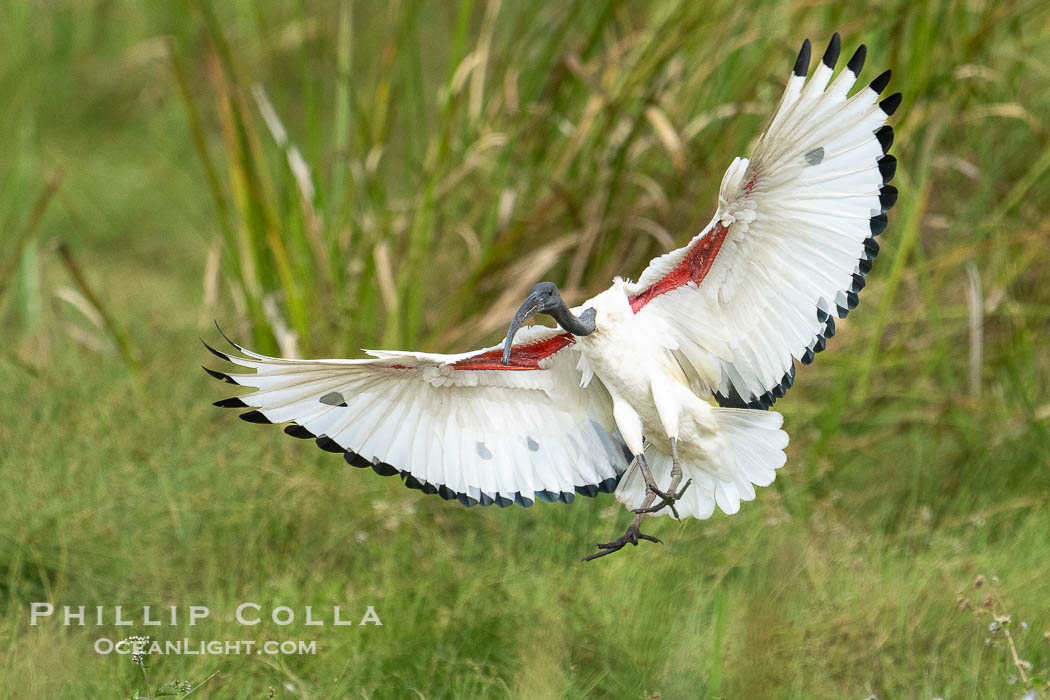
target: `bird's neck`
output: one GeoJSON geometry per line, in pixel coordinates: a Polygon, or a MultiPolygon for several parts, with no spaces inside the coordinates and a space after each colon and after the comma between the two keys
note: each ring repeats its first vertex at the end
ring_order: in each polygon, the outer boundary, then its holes
{"type": "Polygon", "coordinates": [[[595,328],[595,310],[592,308],[587,309],[579,316],[575,316],[563,302],[551,315],[563,329],[571,333],[575,336],[585,336],[594,332],[595,328]]]}

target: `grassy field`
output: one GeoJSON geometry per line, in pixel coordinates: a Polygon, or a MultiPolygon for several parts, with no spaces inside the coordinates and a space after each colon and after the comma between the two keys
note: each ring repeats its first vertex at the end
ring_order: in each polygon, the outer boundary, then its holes
{"type": "Polygon", "coordinates": [[[853,4],[743,1],[571,2],[285,0],[253,3],[0,0],[0,317],[5,341],[0,360],[0,698],[149,696],[169,680],[189,680],[199,697],[1017,698],[1050,696],[1050,278],[1050,6],[1038,0],[853,4]],[[531,283],[552,278],[576,301],[694,234],[714,209],[722,171],[762,129],[805,36],[820,48],[837,29],[846,53],[866,42],[869,79],[888,66],[905,100],[895,119],[899,198],[859,307],[778,406],[792,437],[787,467],[736,516],[649,526],[663,541],[584,565],[578,559],[623,530],[629,518],[611,497],[521,509],[465,509],[355,469],[275,428],[245,424],[209,404],[227,395],[198,368],[212,361],[197,339],[217,340],[211,321],[260,350],[327,356],[376,346],[458,351],[495,341],[531,283]],[[144,634],[163,640],[316,640],[315,655],[151,655],[142,669],[127,656],[96,654],[95,640],[144,634]],[[108,607],[104,626],[64,626],[53,617],[30,626],[30,602],[108,607]],[[143,606],[181,606],[177,626],[144,627],[143,606]],[[244,600],[263,606],[258,627],[236,625],[232,611],[244,600]],[[284,604],[298,613],[291,626],[274,625],[267,612],[284,604]],[[212,617],[189,627],[189,605],[208,605],[212,617]],[[331,625],[331,605],[341,605],[354,626],[331,625]],[[304,606],[313,606],[329,624],[305,626],[304,606]],[[372,605],[383,626],[356,624],[372,605]],[[114,626],[115,604],[137,624],[114,626]]]}

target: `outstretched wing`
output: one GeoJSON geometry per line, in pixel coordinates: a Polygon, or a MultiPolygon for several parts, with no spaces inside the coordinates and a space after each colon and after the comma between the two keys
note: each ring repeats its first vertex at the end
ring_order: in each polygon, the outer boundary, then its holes
{"type": "Polygon", "coordinates": [[[254,409],[239,416],[253,423],[288,423],[284,431],[293,437],[312,439],[323,449],[341,454],[353,466],[370,467],[380,475],[400,475],[407,486],[469,505],[531,505],[535,499],[571,503],[575,492],[590,496],[613,491],[629,457],[613,421],[609,393],[597,380],[582,388],[572,336],[557,329],[534,327],[521,330],[508,366],[500,363],[501,346],[458,355],[371,351],[372,360],[297,360],[266,357],[233,344],[242,355],[224,353],[209,347],[214,354],[255,373],[229,374],[205,368],[212,376],[234,384],[257,388],[255,392],[216,402],[221,407],[254,409]]]}
{"type": "Polygon", "coordinates": [[[696,371],[696,380],[724,406],[767,408],[791,386],[795,374],[793,358],[809,364],[835,331],[834,316],[843,318],[853,309],[879,247],[875,238],[887,225],[886,213],[896,201],[898,191],[888,183],[895,173],[896,160],[887,153],[893,139],[893,129],[884,123],[900,103],[900,93],[876,103],[889,78],[889,70],[849,97],[867,54],[863,44],[834,81],[830,82],[841,44],[837,33],[808,82],[810,46],[806,40],[777,111],[754,147],[751,159],[736,158],[722,181],[717,212],[709,225],[685,247],[654,259],[629,291],[634,312],[657,315],[686,362],[696,371]]]}

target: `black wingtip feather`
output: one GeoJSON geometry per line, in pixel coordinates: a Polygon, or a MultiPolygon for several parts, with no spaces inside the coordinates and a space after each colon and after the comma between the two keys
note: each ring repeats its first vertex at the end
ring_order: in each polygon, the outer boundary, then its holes
{"type": "Polygon", "coordinates": [[[841,46],[841,42],[839,34],[835,32],[822,59],[823,64],[829,68],[834,69],[840,54],[841,46]]]}
{"type": "Polygon", "coordinates": [[[222,336],[231,346],[240,351],[244,349],[239,345],[230,339],[221,328],[217,321],[213,321],[215,326],[218,331],[222,336]]]}
{"type": "Polygon", "coordinates": [[[251,411],[239,415],[239,418],[247,422],[257,424],[271,424],[272,422],[268,419],[259,411],[251,411]]]}
{"type": "Polygon", "coordinates": [[[206,373],[214,378],[229,384],[237,385],[237,382],[232,379],[229,375],[209,368],[203,365],[202,368],[206,373]]]}
{"type": "Polygon", "coordinates": [[[878,76],[869,84],[869,88],[878,94],[882,92],[888,84],[892,74],[892,70],[887,70],[878,76]]]}
{"type": "Polygon", "coordinates": [[[888,184],[893,178],[896,171],[897,161],[895,157],[891,155],[886,155],[878,161],[878,166],[883,179],[883,184],[888,184]]]}
{"type": "Polygon", "coordinates": [[[372,467],[373,471],[381,476],[391,476],[400,473],[398,469],[384,462],[373,462],[372,467]]]}
{"type": "Polygon", "coordinates": [[[883,154],[887,154],[894,141],[894,132],[892,127],[888,125],[884,125],[875,131],[874,134],[881,146],[883,154]]]}
{"type": "Polygon", "coordinates": [[[293,423],[284,428],[284,432],[290,436],[300,439],[309,439],[316,438],[314,434],[304,427],[298,424],[293,423]]]}
{"type": "Polygon", "coordinates": [[[597,496],[599,492],[598,490],[598,486],[593,484],[575,486],[576,492],[582,495],[593,498],[597,496]]]}
{"type": "Polygon", "coordinates": [[[325,451],[336,454],[342,454],[346,451],[344,448],[331,438],[323,434],[316,437],[315,442],[319,448],[325,451]]]}
{"type": "Polygon", "coordinates": [[[250,408],[240,397],[232,397],[229,398],[213,402],[214,406],[222,408],[250,408]]]}
{"type": "Polygon", "coordinates": [[[859,76],[865,62],[867,49],[865,45],[861,44],[857,49],[849,61],[847,67],[855,76],[859,76]]]}
{"type": "Polygon", "coordinates": [[[372,463],[358,454],[348,450],[343,452],[344,459],[348,464],[357,468],[368,468],[372,466],[372,463]]]}
{"type": "Polygon", "coordinates": [[[876,236],[882,233],[886,228],[888,221],[888,217],[883,213],[870,217],[870,230],[872,236],[876,236]]]}
{"type": "Polygon", "coordinates": [[[797,77],[805,77],[808,71],[811,54],[811,45],[808,37],[803,43],[795,64],[793,72],[797,77]]]}
{"type": "Polygon", "coordinates": [[[469,496],[469,495],[460,493],[458,495],[458,499],[461,504],[466,507],[472,507],[478,505],[479,501],[469,496]]]}
{"type": "Polygon", "coordinates": [[[882,213],[888,212],[896,203],[898,196],[898,189],[891,185],[885,185],[880,188],[880,204],[882,209],[882,213]]]}
{"type": "Polygon", "coordinates": [[[728,395],[724,395],[720,393],[716,392],[715,397],[720,407],[725,408],[750,409],[761,409],[766,407],[762,405],[761,399],[754,401],[745,401],[740,394],[734,385],[730,382],[728,395]]]}
{"type": "Polygon", "coordinates": [[[225,361],[231,361],[230,357],[226,354],[218,350],[211,346],[206,342],[202,338],[201,341],[205,348],[214,355],[225,361]]]}
{"type": "Polygon", "coordinates": [[[793,364],[782,377],[779,383],[766,392],[749,401],[745,401],[736,388],[730,382],[728,396],[717,392],[713,395],[721,408],[732,408],[762,410],[770,409],[775,404],[776,400],[783,397],[788,389],[792,387],[795,377],[795,366],[793,364]]]}
{"type": "Polygon", "coordinates": [[[902,100],[902,93],[896,92],[879,103],[879,105],[883,112],[888,116],[893,115],[899,106],[902,100]]]}

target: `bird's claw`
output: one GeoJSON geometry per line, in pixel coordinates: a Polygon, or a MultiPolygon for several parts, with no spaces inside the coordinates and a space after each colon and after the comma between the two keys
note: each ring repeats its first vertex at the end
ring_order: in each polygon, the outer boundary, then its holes
{"type": "Polygon", "coordinates": [[[650,491],[664,499],[661,502],[648,507],[633,509],[632,512],[636,514],[648,514],[657,512],[665,507],[669,507],[675,519],[681,519],[674,505],[674,503],[682,497],[691,483],[691,478],[686,482],[677,493],[671,492],[664,492],[653,487],[649,487],[650,491]]]}
{"type": "Polygon", "coordinates": [[[657,538],[641,532],[638,524],[632,522],[623,536],[611,542],[602,544],[600,543],[596,545],[601,551],[595,553],[583,558],[582,561],[589,561],[612,553],[620,550],[629,543],[637,547],[640,540],[644,540],[662,544],[661,540],[657,538]]]}

